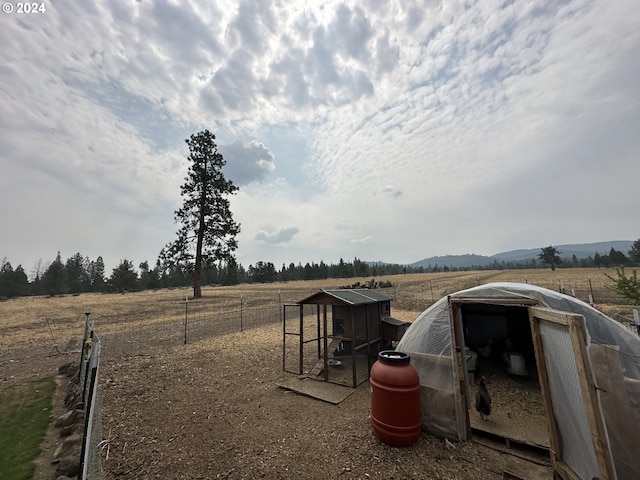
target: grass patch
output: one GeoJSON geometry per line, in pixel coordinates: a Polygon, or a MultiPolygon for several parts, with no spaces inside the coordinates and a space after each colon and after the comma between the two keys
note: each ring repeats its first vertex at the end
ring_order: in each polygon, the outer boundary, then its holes
{"type": "Polygon", "coordinates": [[[40,445],[44,437],[51,419],[52,398],[55,390],[55,377],[49,377],[36,381],[0,389],[0,478],[4,480],[28,480],[32,478],[34,471],[34,461],[40,452],[40,445]]]}

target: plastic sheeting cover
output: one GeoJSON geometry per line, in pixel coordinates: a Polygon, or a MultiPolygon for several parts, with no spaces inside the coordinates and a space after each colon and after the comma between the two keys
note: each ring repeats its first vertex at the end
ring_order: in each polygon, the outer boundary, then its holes
{"type": "MultiPolygon", "coordinates": [[[[617,376],[602,368],[595,368],[596,385],[609,383],[608,391],[599,388],[600,406],[611,445],[638,445],[634,438],[629,438],[630,432],[640,432],[640,338],[615,321],[581,300],[540,287],[523,283],[489,283],[488,284],[457,292],[439,300],[421,314],[410,326],[397,346],[398,350],[409,354],[419,374],[422,388],[423,426],[426,431],[457,440],[466,440],[464,413],[458,406],[462,404],[457,370],[454,365],[451,318],[449,299],[470,302],[499,304],[501,299],[510,304],[522,300],[524,305],[534,300],[537,305],[584,316],[589,343],[615,353],[617,376]],[[624,418],[627,428],[620,428],[619,411],[629,412],[624,418]],[[441,402],[453,402],[443,406],[441,402]],[[434,415],[434,407],[439,414],[434,415]]],[[[635,456],[625,455],[622,448],[613,452],[618,478],[640,478],[640,460],[635,460],[635,456]]],[[[592,357],[601,350],[590,348],[589,353],[592,366],[600,366],[592,357]]],[[[571,374],[561,366],[557,366],[560,379],[571,374]]],[[[548,346],[557,349],[566,347],[548,346]]]]}

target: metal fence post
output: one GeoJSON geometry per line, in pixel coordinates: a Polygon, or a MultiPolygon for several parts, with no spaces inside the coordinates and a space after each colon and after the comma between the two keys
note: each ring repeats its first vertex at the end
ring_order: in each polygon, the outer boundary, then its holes
{"type": "Polygon", "coordinates": [[[184,345],[188,344],[187,343],[187,333],[188,313],[188,297],[185,297],[185,311],[184,330],[184,345]]]}

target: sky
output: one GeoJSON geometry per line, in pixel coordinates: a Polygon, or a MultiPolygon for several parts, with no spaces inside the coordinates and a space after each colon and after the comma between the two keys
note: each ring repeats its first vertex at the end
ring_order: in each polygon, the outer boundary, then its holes
{"type": "Polygon", "coordinates": [[[16,2],[5,2],[0,18],[0,257],[32,274],[35,264],[80,253],[93,260],[102,255],[109,273],[123,259],[154,264],[162,247],[177,237],[173,214],[181,205],[180,188],[188,168],[186,138],[204,129],[212,131],[226,162],[224,173],[240,190],[230,198],[233,217],[241,226],[235,258],[246,268],[260,261],[281,264],[362,260],[409,264],[435,255],[493,254],[514,249],[639,238],[640,122],[640,11],[636,0],[509,0],[207,1],[41,1],[42,11],[18,14],[16,2]]]}

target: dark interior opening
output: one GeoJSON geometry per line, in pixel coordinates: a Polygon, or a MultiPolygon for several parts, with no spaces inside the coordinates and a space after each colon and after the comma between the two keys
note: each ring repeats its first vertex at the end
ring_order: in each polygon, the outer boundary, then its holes
{"type": "Polygon", "coordinates": [[[465,304],[460,307],[463,327],[465,346],[477,355],[478,365],[511,368],[511,373],[516,374],[536,371],[535,356],[527,308],[519,306],[508,306],[485,304],[465,304]]]}
{"type": "Polygon", "coordinates": [[[469,385],[469,416],[471,431],[476,435],[482,432],[484,438],[499,439],[507,446],[524,445],[535,450],[548,451],[549,441],[536,361],[528,310],[527,306],[500,305],[476,303],[460,305],[459,310],[465,344],[469,385]],[[483,376],[492,399],[492,413],[486,422],[475,410],[474,403],[478,380],[483,376]]]}

